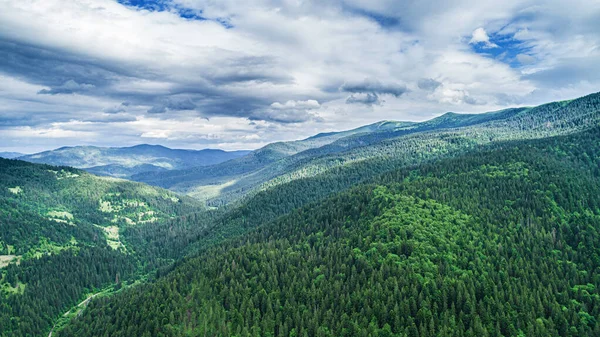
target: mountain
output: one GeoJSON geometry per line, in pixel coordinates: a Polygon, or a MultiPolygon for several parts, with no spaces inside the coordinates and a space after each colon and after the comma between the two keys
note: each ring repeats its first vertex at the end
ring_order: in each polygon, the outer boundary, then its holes
{"type": "Polygon", "coordinates": [[[281,166],[281,162],[285,159],[308,150],[322,147],[344,138],[359,134],[397,129],[407,127],[414,123],[408,122],[398,122],[384,121],[346,131],[338,132],[324,133],[302,140],[286,142],[276,142],[254,151],[242,157],[227,161],[220,164],[181,170],[174,170],[170,172],[156,172],[144,174],[133,175],[131,179],[153,185],[171,189],[180,193],[188,194],[202,200],[209,199],[219,195],[225,189],[231,186],[243,185],[244,189],[246,184],[238,181],[242,179],[250,180],[252,176],[257,174],[261,175],[260,179],[265,180],[267,176],[263,173],[268,168],[281,166]]]}
{"type": "Polygon", "coordinates": [[[242,157],[215,165],[132,176],[134,180],[166,188],[204,200],[210,205],[219,206],[239,200],[244,197],[286,182],[318,175],[351,164],[369,160],[384,161],[401,161],[405,163],[415,163],[443,156],[451,156],[470,147],[502,140],[532,139],[572,133],[586,128],[600,120],[600,94],[596,93],[570,101],[555,102],[534,107],[515,108],[479,114],[467,114],[449,113],[422,123],[382,122],[345,132],[319,135],[301,141],[273,143],[242,157]]]}
{"type": "MultiPolygon", "coordinates": [[[[57,331],[57,336],[187,336],[597,336],[600,331],[600,307],[597,302],[600,295],[600,205],[600,127],[596,124],[591,129],[542,139],[501,141],[487,146],[477,146],[459,155],[416,166],[399,167],[362,184],[264,223],[240,237],[211,244],[191,257],[184,260],[155,282],[94,300],[83,313],[57,331]]],[[[299,180],[257,194],[254,198],[266,198],[270,193],[275,204],[261,203],[263,210],[241,205],[240,221],[247,221],[252,213],[273,209],[284,196],[271,194],[289,184],[297,186],[299,180]]],[[[296,194],[301,195],[311,190],[296,189],[296,194]]]]}
{"type": "Polygon", "coordinates": [[[29,163],[24,161],[0,159],[0,309],[0,336],[38,336],[47,335],[55,319],[86,297],[88,292],[97,292],[136,277],[165,264],[170,264],[173,260],[166,256],[151,252],[145,247],[140,247],[135,240],[130,239],[129,231],[145,230],[154,226],[171,228],[171,236],[176,236],[177,227],[176,222],[184,215],[194,219],[193,213],[202,211],[203,207],[194,200],[162,189],[110,177],[98,177],[77,169],[29,163]]]}
{"type": "Polygon", "coordinates": [[[12,159],[15,158],[22,156],[24,156],[24,154],[17,152],[0,152],[0,158],[12,159]]]}
{"type": "MultiPolygon", "coordinates": [[[[238,179],[221,190],[208,204],[222,202],[219,208],[205,207],[205,203],[155,187],[108,177],[100,177],[72,168],[33,164],[15,160],[0,160],[0,219],[1,257],[0,336],[15,336],[115,336],[596,336],[600,334],[600,252],[600,135],[600,94],[573,100],[475,115],[449,113],[422,123],[381,122],[345,133],[322,134],[295,142],[275,143],[237,159],[204,168],[214,176],[238,179]]],[[[186,172],[182,170],[149,175],[186,172]]]]}
{"type": "Polygon", "coordinates": [[[212,165],[245,155],[250,151],[236,151],[228,152],[221,150],[208,149],[202,150],[191,150],[171,149],[163,146],[142,144],[130,147],[113,147],[109,148],[88,146],[65,147],[54,150],[19,157],[19,159],[31,162],[75,167],[84,169],[95,174],[124,178],[144,172],[152,172],[188,168],[199,166],[212,165]]]}

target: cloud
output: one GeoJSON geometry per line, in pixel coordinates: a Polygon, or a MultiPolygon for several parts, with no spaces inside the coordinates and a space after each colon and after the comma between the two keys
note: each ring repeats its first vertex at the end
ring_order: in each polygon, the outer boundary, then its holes
{"type": "Polygon", "coordinates": [[[341,91],[351,93],[356,93],[387,94],[399,97],[408,91],[407,87],[405,85],[397,83],[389,83],[383,84],[379,81],[374,79],[366,79],[359,82],[347,82],[343,84],[340,88],[341,91]]]}
{"type": "Polygon", "coordinates": [[[536,59],[533,57],[529,55],[525,54],[517,54],[516,58],[518,62],[524,65],[532,64],[535,63],[536,59]]]}
{"type": "Polygon", "coordinates": [[[171,111],[192,110],[196,109],[197,105],[189,98],[176,98],[170,97],[165,99],[163,103],[154,106],[149,109],[147,113],[155,114],[160,113],[164,113],[168,110],[171,111]]]}
{"type": "Polygon", "coordinates": [[[500,47],[497,44],[490,42],[490,38],[484,28],[480,27],[480,28],[475,29],[472,34],[471,40],[468,43],[478,45],[482,44],[484,48],[496,48],[500,47]]]}
{"type": "Polygon", "coordinates": [[[56,86],[50,89],[43,89],[37,92],[40,94],[48,94],[52,95],[61,94],[69,94],[87,91],[94,88],[95,86],[91,84],[79,84],[73,80],[69,80],[59,86],[56,86]]]}
{"type": "Polygon", "coordinates": [[[275,102],[271,104],[271,108],[280,110],[293,109],[315,109],[320,107],[320,106],[319,102],[315,100],[297,101],[292,101],[290,100],[283,104],[279,103],[280,102],[275,102]]]}
{"type": "Polygon", "coordinates": [[[376,93],[359,93],[357,94],[353,94],[349,96],[346,100],[347,105],[348,104],[364,104],[369,106],[374,105],[382,105],[384,101],[381,101],[376,93]]]}
{"type": "Polygon", "coordinates": [[[432,91],[438,88],[442,83],[430,78],[423,78],[418,80],[418,87],[421,89],[428,91],[432,91]]]}
{"type": "Polygon", "coordinates": [[[296,101],[290,100],[284,103],[275,102],[271,104],[269,108],[259,111],[254,112],[249,118],[251,120],[262,120],[279,123],[300,123],[312,120],[319,120],[318,116],[311,111],[321,107],[318,101],[310,99],[303,101],[296,101]]]}
{"type": "Polygon", "coordinates": [[[130,104],[129,102],[122,102],[121,104],[103,109],[103,113],[104,112],[108,114],[115,114],[127,111],[127,107],[131,105],[130,104]]]}

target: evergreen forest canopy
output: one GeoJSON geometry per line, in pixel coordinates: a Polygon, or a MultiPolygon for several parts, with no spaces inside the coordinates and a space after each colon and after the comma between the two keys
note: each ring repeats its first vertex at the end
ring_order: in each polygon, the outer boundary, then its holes
{"type": "Polygon", "coordinates": [[[0,159],[0,275],[0,336],[98,336],[600,336],[600,144],[600,93],[575,100],[477,115],[447,114],[425,123],[382,122],[344,133],[325,134],[290,143],[276,143],[243,157],[215,166],[152,176],[169,179],[181,173],[196,180],[200,173],[211,179],[235,176],[249,184],[200,201],[149,185],[92,175],[76,169],[0,159]]]}

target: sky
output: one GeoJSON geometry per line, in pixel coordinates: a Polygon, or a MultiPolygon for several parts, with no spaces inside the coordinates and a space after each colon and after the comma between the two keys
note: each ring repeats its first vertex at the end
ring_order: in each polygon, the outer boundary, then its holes
{"type": "Polygon", "coordinates": [[[423,121],[448,112],[482,112],[573,98],[600,91],[600,0],[571,0],[566,8],[565,1],[495,0],[464,1],[390,0],[303,1],[159,0],[1,0],[0,5],[0,150],[30,153],[66,146],[84,145],[107,146],[129,146],[142,143],[159,144],[174,148],[254,149],[275,141],[301,139],[320,132],[339,131],[383,120],[423,121]]]}

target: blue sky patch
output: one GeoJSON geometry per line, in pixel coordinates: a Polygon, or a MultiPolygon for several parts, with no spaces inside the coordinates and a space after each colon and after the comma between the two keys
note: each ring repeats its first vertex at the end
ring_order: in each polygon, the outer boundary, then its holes
{"type": "Polygon", "coordinates": [[[517,40],[510,35],[493,34],[489,34],[490,42],[496,45],[495,48],[484,43],[479,43],[471,44],[472,49],[477,53],[503,62],[509,65],[513,68],[521,68],[524,64],[523,60],[519,60],[517,56],[521,54],[527,55],[531,48],[525,45],[524,42],[517,40]]]}
{"type": "Polygon", "coordinates": [[[343,6],[344,10],[351,14],[364,17],[370,20],[374,21],[383,28],[388,29],[398,29],[402,27],[402,23],[400,19],[395,17],[385,15],[375,12],[360,8],[353,7],[345,4],[343,6]]]}
{"type": "MultiPolygon", "coordinates": [[[[200,21],[211,20],[202,16],[202,10],[198,10],[189,8],[186,8],[174,3],[170,0],[115,0],[118,2],[126,6],[133,7],[144,10],[160,12],[165,11],[176,13],[182,18],[189,20],[196,20],[200,21]]],[[[214,21],[219,23],[224,27],[228,29],[233,28],[233,26],[229,20],[225,18],[218,18],[213,20],[214,21]]]]}
{"type": "Polygon", "coordinates": [[[173,5],[171,1],[165,0],[156,0],[152,1],[146,0],[117,0],[117,2],[127,6],[136,7],[140,9],[144,9],[150,11],[167,11],[171,9],[173,5]]]}

